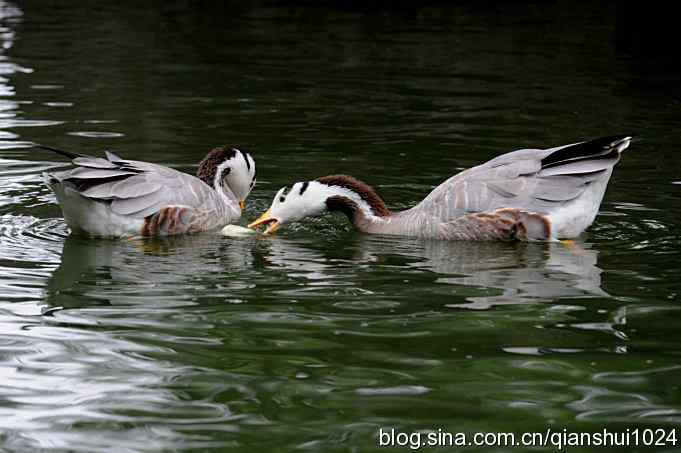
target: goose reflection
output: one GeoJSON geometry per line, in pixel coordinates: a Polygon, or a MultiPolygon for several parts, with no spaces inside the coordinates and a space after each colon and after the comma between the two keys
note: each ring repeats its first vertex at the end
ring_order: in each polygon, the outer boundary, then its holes
{"type": "Polygon", "coordinates": [[[560,298],[609,297],[608,293],[601,289],[601,269],[597,267],[598,252],[587,243],[580,243],[577,250],[568,248],[561,244],[469,242],[451,242],[385,237],[372,237],[349,234],[320,246],[300,240],[280,238],[272,239],[267,246],[264,261],[271,265],[285,269],[289,277],[301,277],[307,280],[309,285],[335,285],[352,284],[352,276],[369,265],[381,266],[394,271],[396,265],[404,271],[419,270],[435,273],[433,283],[483,289],[485,294],[465,297],[468,303],[446,305],[455,308],[484,309],[497,305],[544,301],[560,298]]]}
{"type": "Polygon", "coordinates": [[[470,304],[453,304],[448,306],[475,309],[485,309],[495,305],[513,304],[519,301],[546,300],[561,298],[600,297],[610,297],[607,293],[601,289],[601,269],[597,267],[598,252],[586,244],[581,244],[578,250],[570,249],[560,244],[522,244],[518,246],[510,244],[504,249],[500,250],[492,244],[481,244],[483,247],[471,247],[470,243],[458,248],[436,246],[431,243],[425,246],[425,254],[428,258],[428,266],[435,272],[442,274],[463,274],[456,277],[442,277],[437,280],[442,283],[499,289],[502,293],[493,295],[469,297],[470,304]]]}
{"type": "Polygon", "coordinates": [[[135,305],[171,307],[194,304],[195,289],[210,286],[210,278],[217,275],[222,277],[231,272],[238,274],[251,267],[254,258],[251,253],[252,243],[245,241],[227,241],[213,235],[198,235],[193,236],[121,241],[107,240],[95,240],[70,236],[65,239],[59,266],[48,281],[46,299],[48,305],[64,307],[79,307],[87,305],[135,305]]]}
{"type": "Polygon", "coordinates": [[[561,298],[610,297],[601,287],[601,270],[597,265],[598,252],[587,243],[581,243],[577,252],[560,244],[447,242],[385,237],[371,237],[348,233],[322,241],[310,239],[282,238],[229,240],[211,235],[205,235],[138,241],[93,241],[69,236],[64,243],[61,263],[48,283],[48,302],[54,306],[82,306],[86,298],[89,304],[162,304],[166,307],[193,304],[195,289],[218,285],[223,299],[237,288],[248,296],[248,286],[291,279],[298,280],[301,284],[274,285],[279,294],[291,294],[324,295],[330,286],[358,296],[370,297],[374,288],[361,282],[368,281],[366,273],[404,273],[406,279],[416,274],[429,280],[430,285],[452,285],[452,295],[465,295],[466,303],[450,303],[448,307],[475,309],[485,309],[497,305],[544,301],[561,298]]]}

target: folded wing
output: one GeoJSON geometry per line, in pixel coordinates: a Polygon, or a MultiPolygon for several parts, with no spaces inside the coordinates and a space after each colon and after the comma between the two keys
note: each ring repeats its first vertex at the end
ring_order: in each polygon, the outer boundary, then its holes
{"type": "Polygon", "coordinates": [[[105,203],[109,203],[113,212],[138,218],[144,218],[157,212],[165,206],[181,206],[201,208],[215,196],[215,192],[200,179],[173,169],[150,163],[123,159],[108,151],[105,158],[81,156],[71,161],[77,167],[68,171],[52,174],[51,177],[68,184],[69,188],[88,198],[105,203]]]}
{"type": "Polygon", "coordinates": [[[580,197],[591,184],[609,178],[613,166],[618,162],[621,152],[629,146],[631,136],[613,136],[546,150],[534,149],[525,149],[507,153],[476,167],[464,171],[454,176],[433,190],[414,210],[425,212],[446,221],[474,212],[488,212],[503,208],[516,208],[533,212],[548,213],[580,197]]]}

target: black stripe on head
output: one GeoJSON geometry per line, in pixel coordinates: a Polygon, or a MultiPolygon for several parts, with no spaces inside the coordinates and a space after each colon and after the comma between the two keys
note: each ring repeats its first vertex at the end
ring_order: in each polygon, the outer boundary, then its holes
{"type": "Polygon", "coordinates": [[[305,192],[309,185],[309,182],[307,181],[305,181],[302,186],[300,190],[299,195],[303,195],[304,191],[305,192]]]}
{"type": "Polygon", "coordinates": [[[220,182],[220,183],[223,187],[227,184],[226,180],[226,176],[228,176],[231,172],[231,167],[225,167],[221,175],[220,182]]]}
{"type": "Polygon", "coordinates": [[[247,169],[248,170],[250,171],[251,165],[249,160],[247,154],[240,149],[238,148],[233,148],[241,154],[246,163],[247,169]]]}
{"type": "Polygon", "coordinates": [[[282,194],[279,199],[280,202],[283,203],[285,202],[288,189],[288,187],[284,187],[282,194]]]}

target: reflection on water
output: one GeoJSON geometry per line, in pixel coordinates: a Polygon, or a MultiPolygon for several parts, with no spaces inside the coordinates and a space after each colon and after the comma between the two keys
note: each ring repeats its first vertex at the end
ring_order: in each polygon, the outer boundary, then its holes
{"type": "MultiPolygon", "coordinates": [[[[448,307],[486,309],[495,305],[547,301],[563,297],[608,297],[607,293],[601,289],[601,271],[597,266],[597,252],[588,244],[580,244],[571,249],[561,244],[469,243],[429,241],[407,238],[354,236],[343,240],[343,246],[357,252],[345,260],[334,259],[334,255],[324,256],[325,250],[310,249],[302,242],[286,240],[272,240],[268,247],[264,260],[273,265],[286,269],[289,277],[302,277],[310,280],[308,287],[348,284],[348,268],[339,273],[339,267],[344,265],[361,268],[386,262],[391,257],[398,257],[409,268],[431,271],[442,276],[433,280],[433,284],[450,284],[480,288],[485,295],[467,297],[467,304],[447,304],[448,307]]],[[[376,294],[368,290],[367,295],[376,294]]]]}
{"type": "MultiPolygon", "coordinates": [[[[49,282],[47,300],[57,300],[63,305],[72,288],[76,288],[72,302],[78,306],[82,289],[79,284],[96,281],[97,285],[126,284],[125,291],[105,291],[104,303],[132,304],[140,288],[147,293],[139,301],[144,302],[150,290],[157,291],[165,306],[174,306],[169,301],[182,296],[191,303],[182,289],[190,288],[204,279],[217,278],[229,272],[239,276],[264,263],[287,280],[305,279],[305,285],[298,289],[286,288],[282,294],[308,293],[318,288],[355,286],[351,277],[391,259],[399,260],[406,270],[412,269],[436,273],[433,284],[450,284],[482,289],[487,295],[466,297],[470,303],[445,305],[451,307],[486,309],[495,305],[545,301],[566,297],[609,297],[601,288],[600,270],[597,266],[597,252],[585,243],[569,249],[561,244],[489,243],[452,243],[389,237],[348,236],[341,239],[347,252],[318,247],[302,241],[282,238],[225,241],[219,248],[215,246],[216,239],[211,235],[145,240],[117,241],[97,241],[71,236],[65,240],[59,266],[49,282]],[[175,271],[179,268],[183,269],[180,276],[175,271]]],[[[379,292],[352,287],[353,294],[370,298],[379,292]]],[[[235,287],[231,281],[223,290],[235,287]]],[[[91,302],[99,295],[92,294],[91,302]]]]}
{"type": "Polygon", "coordinates": [[[15,148],[22,145],[26,146],[31,143],[18,141],[19,135],[7,130],[11,128],[58,124],[54,122],[47,122],[50,124],[39,124],[39,122],[17,119],[17,111],[20,107],[20,103],[10,98],[15,95],[15,89],[10,83],[10,77],[17,73],[31,73],[33,69],[14,63],[8,58],[7,53],[12,49],[16,36],[15,28],[20,22],[23,13],[16,5],[2,1],[0,5],[0,150],[15,148]]]}
{"type": "Polygon", "coordinates": [[[609,4],[508,6],[437,6],[399,12],[249,4],[229,12],[224,5],[163,4],[160,9],[104,3],[96,6],[64,3],[47,10],[41,1],[0,4],[0,427],[4,450],[52,449],[76,451],[216,449],[242,451],[300,450],[319,451],[374,451],[380,426],[406,430],[500,431],[591,430],[670,426],[681,422],[679,287],[678,140],[671,131],[678,122],[678,100],[666,94],[679,78],[613,46],[616,23],[609,4]],[[285,184],[332,173],[349,173],[375,184],[393,209],[411,206],[449,174],[516,147],[556,144],[621,131],[640,131],[645,137],[628,151],[615,172],[598,221],[572,249],[559,244],[453,243],[356,234],[341,217],[327,216],[282,229],[276,237],[235,239],[210,234],[160,240],[106,241],[70,237],[54,199],[39,174],[64,164],[25,146],[33,141],[95,154],[109,147],[131,157],[167,164],[188,171],[215,143],[251,143],[259,166],[259,183],[249,200],[245,221],[268,207],[272,192],[285,184]]]}
{"type": "MultiPolygon", "coordinates": [[[[610,298],[602,289],[595,251],[585,243],[579,253],[556,244],[462,244],[343,234],[325,243],[285,237],[234,240],[210,235],[142,241],[97,241],[66,237],[59,266],[46,284],[46,302],[54,307],[36,329],[49,329],[24,345],[34,362],[88,383],[53,399],[20,400],[30,415],[40,418],[66,444],[73,437],[59,432],[61,426],[36,414],[50,404],[69,403],[73,416],[86,421],[104,410],[110,422],[134,421],[164,427],[154,436],[159,445],[201,445],[205,438],[181,435],[186,420],[250,440],[262,431],[286,438],[283,428],[305,416],[297,401],[316,409],[330,404],[344,411],[357,411],[356,400],[375,407],[364,415],[377,420],[356,428],[369,440],[383,423],[380,413],[394,413],[407,402],[418,415],[433,410],[428,423],[459,423],[469,431],[490,425],[462,420],[439,401],[438,395],[445,390],[467,415],[473,411],[484,419],[499,410],[531,411],[538,420],[559,420],[572,412],[580,422],[640,418],[660,423],[677,421],[677,406],[661,403],[649,393],[661,380],[678,378],[680,369],[665,359],[637,372],[636,345],[630,350],[625,307],[584,315],[591,308],[577,304],[584,296],[605,302],[610,298]],[[208,393],[207,399],[185,401],[181,396],[188,387],[208,393]],[[231,403],[222,407],[213,386],[222,381],[231,403]],[[113,372],[125,385],[100,383],[98,375],[113,372]],[[633,363],[603,359],[602,354],[633,355],[633,363]],[[586,366],[563,357],[583,353],[590,360],[586,366]],[[268,289],[259,302],[244,299],[243,295],[268,289]],[[427,281],[433,284],[426,301],[418,297],[427,281]],[[507,305],[508,311],[482,311],[483,306],[507,305]],[[535,304],[562,298],[570,304],[535,304]],[[318,356],[319,349],[333,353],[332,357],[318,356]],[[478,399],[486,402],[482,408],[472,409],[478,399]],[[397,340],[401,349],[384,349],[397,340]],[[447,383],[458,374],[456,388],[447,383]],[[135,411],[134,418],[118,414],[135,411]],[[480,309],[460,311],[451,307],[480,309]],[[512,382],[504,376],[515,372],[512,382]],[[505,354],[493,353],[498,346],[505,354]]],[[[344,428],[328,416],[305,422],[306,439],[323,439],[330,431],[342,436],[344,428]]],[[[124,445],[134,446],[141,439],[134,432],[124,445]]],[[[42,425],[29,421],[20,431],[28,432],[42,425]]],[[[120,434],[108,432],[106,442],[117,440],[120,434]]],[[[40,391],[22,386],[27,395],[40,391]]],[[[34,385],[48,384],[40,378],[34,385]]]]}
{"type": "Polygon", "coordinates": [[[196,285],[227,272],[242,272],[253,261],[245,244],[236,243],[215,247],[216,237],[209,235],[144,240],[98,241],[72,236],[65,239],[60,264],[49,281],[46,300],[67,307],[96,303],[110,305],[128,305],[141,304],[149,308],[150,298],[157,301],[158,307],[172,308],[178,306],[194,304],[192,294],[196,285]],[[84,300],[82,295],[85,290],[89,297],[84,300]]]}

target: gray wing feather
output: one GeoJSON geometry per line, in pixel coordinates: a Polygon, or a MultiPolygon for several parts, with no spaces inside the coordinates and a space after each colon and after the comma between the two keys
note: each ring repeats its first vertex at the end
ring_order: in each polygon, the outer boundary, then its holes
{"type": "Polygon", "coordinates": [[[83,196],[100,199],[109,199],[118,198],[122,199],[140,197],[152,193],[161,189],[162,187],[160,184],[146,181],[145,175],[136,175],[129,178],[99,184],[81,192],[83,196]]]}
{"type": "Polygon", "coordinates": [[[84,167],[78,167],[68,172],[68,179],[105,179],[114,177],[131,176],[137,174],[134,172],[116,169],[108,169],[84,167]]]}
{"type": "Polygon", "coordinates": [[[437,217],[444,221],[450,220],[470,212],[480,212],[508,206],[508,199],[522,197],[532,192],[537,186],[536,174],[541,168],[541,162],[544,152],[540,150],[521,150],[500,156],[484,164],[464,171],[450,178],[435,189],[418,205],[414,209],[433,213],[437,217]]]}
{"type": "Polygon", "coordinates": [[[114,153],[110,151],[105,151],[106,159],[107,157],[108,161],[115,162],[125,161],[121,157],[114,153]]]}
{"type": "Polygon", "coordinates": [[[176,170],[171,168],[160,165],[147,162],[130,160],[121,160],[116,162],[126,167],[134,170],[140,172],[145,172],[151,174],[155,174],[163,176],[168,176],[173,177],[178,174],[188,176],[194,178],[193,176],[187,175],[176,170]]]}
{"type": "Polygon", "coordinates": [[[550,201],[559,202],[572,200],[582,194],[586,186],[590,179],[577,176],[558,176],[551,178],[518,177],[513,179],[490,180],[485,182],[486,186],[499,195],[506,198],[519,197],[526,193],[531,193],[534,198],[545,201],[550,201]]]}
{"type": "Polygon", "coordinates": [[[113,197],[122,199],[133,198],[144,196],[160,190],[163,186],[161,180],[148,180],[151,179],[144,175],[139,175],[114,183],[112,187],[112,195],[113,197]]]}
{"type": "Polygon", "coordinates": [[[619,153],[629,146],[630,137],[621,136],[605,138],[547,149],[522,149],[499,156],[483,164],[464,171],[450,178],[432,191],[423,201],[413,208],[413,214],[423,213],[448,221],[471,212],[484,212],[508,207],[546,213],[580,196],[592,182],[609,178],[611,169],[619,160],[619,153]]]}
{"type": "Polygon", "coordinates": [[[542,170],[538,173],[538,176],[545,177],[556,175],[562,175],[579,174],[599,172],[611,168],[619,159],[618,157],[611,159],[604,159],[587,161],[583,161],[565,164],[560,166],[547,168],[542,170]]]}
{"type": "Polygon", "coordinates": [[[146,162],[126,160],[107,150],[106,155],[107,159],[90,157],[78,157],[72,161],[76,168],[53,175],[61,180],[71,180],[86,184],[76,185],[72,190],[78,190],[85,197],[104,202],[110,202],[112,211],[121,215],[128,215],[139,218],[143,218],[155,213],[165,206],[183,206],[208,210],[223,210],[222,201],[211,187],[195,177],[164,166],[146,162]]]}
{"type": "Polygon", "coordinates": [[[111,208],[113,212],[122,215],[133,215],[142,218],[155,212],[166,204],[166,198],[161,191],[157,191],[150,194],[139,196],[134,198],[114,199],[111,203],[111,208]]]}
{"type": "Polygon", "coordinates": [[[132,195],[127,197],[118,196],[119,192],[114,192],[115,199],[112,203],[112,210],[117,213],[142,218],[151,214],[166,206],[185,206],[195,208],[214,208],[219,204],[216,193],[208,186],[200,180],[192,176],[175,171],[173,175],[144,174],[146,180],[142,180],[135,177],[124,180],[118,183],[134,180],[121,191],[121,195],[132,195]],[[158,190],[151,190],[156,186],[158,190]],[[135,196],[136,191],[140,194],[135,196]],[[144,193],[147,189],[150,192],[144,193]]]}
{"type": "Polygon", "coordinates": [[[81,191],[81,195],[89,198],[100,199],[108,199],[113,198],[113,186],[119,181],[112,181],[107,183],[103,183],[92,187],[85,190],[81,191]]]}
{"type": "Polygon", "coordinates": [[[539,200],[559,202],[568,201],[577,198],[584,192],[586,185],[589,181],[583,178],[567,176],[561,176],[554,178],[540,180],[535,189],[533,196],[539,200]]]}
{"type": "Polygon", "coordinates": [[[511,197],[516,196],[524,191],[529,183],[525,178],[518,178],[514,179],[505,179],[491,180],[486,183],[488,188],[500,195],[504,197],[511,197]]]}
{"type": "Polygon", "coordinates": [[[118,169],[117,165],[114,164],[106,159],[100,158],[82,157],[78,157],[71,162],[77,166],[93,168],[110,169],[118,169]]]}
{"type": "Polygon", "coordinates": [[[492,168],[507,164],[525,161],[528,162],[535,162],[538,158],[539,160],[557,150],[564,148],[564,146],[546,150],[536,149],[522,149],[509,152],[496,157],[477,167],[471,168],[488,167],[492,168]]]}

